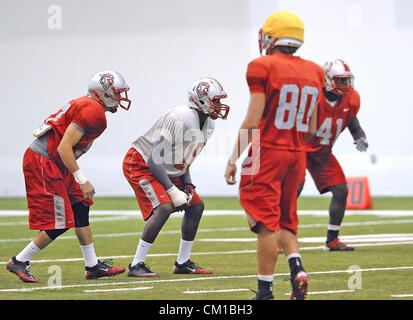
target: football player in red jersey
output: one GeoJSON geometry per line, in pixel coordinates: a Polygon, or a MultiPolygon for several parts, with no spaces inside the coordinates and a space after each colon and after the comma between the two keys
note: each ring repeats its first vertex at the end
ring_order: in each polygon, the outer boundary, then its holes
{"type": "Polygon", "coordinates": [[[225,177],[228,184],[235,184],[236,167],[235,163],[247,145],[241,145],[243,132],[248,131],[248,141],[251,145],[247,158],[242,165],[241,178],[239,189],[240,202],[246,212],[250,229],[257,234],[258,280],[258,291],[254,299],[273,299],[272,289],[275,265],[278,257],[278,241],[286,256],[290,265],[292,291],[290,298],[303,300],[306,296],[308,288],[308,278],[302,264],[297,237],[297,189],[306,166],[305,141],[315,132],[316,124],[317,103],[324,81],[324,70],[313,62],[293,55],[303,42],[304,25],[301,19],[291,12],[283,10],[276,12],[269,16],[260,31],[260,51],[266,50],[266,55],[256,59],[249,63],[246,76],[250,91],[250,101],[246,117],[241,126],[237,141],[226,168],[225,177]]]}
{"type": "MultiPolygon", "coordinates": [[[[367,150],[368,144],[365,133],[361,127],[357,116],[360,106],[360,96],[354,88],[354,77],[347,63],[340,59],[335,59],[324,64],[325,76],[325,84],[323,88],[323,94],[318,108],[317,129],[315,137],[308,143],[307,162],[307,167],[320,193],[332,192],[332,197],[329,209],[329,220],[326,243],[324,247],[325,251],[351,251],[355,248],[346,245],[338,239],[339,230],[344,216],[348,191],[345,176],[339,163],[332,152],[332,148],[343,129],[348,128],[354,140],[357,150],[363,152],[367,150]]],[[[298,195],[302,192],[304,181],[299,186],[298,195]]]]}
{"type": "Polygon", "coordinates": [[[91,229],[89,223],[89,208],[93,203],[92,199],[95,193],[94,187],[81,171],[76,160],[83,154],[89,150],[94,140],[100,136],[106,128],[107,124],[105,111],[116,112],[118,107],[128,110],[131,103],[127,96],[128,87],[122,75],[118,72],[109,70],[96,73],[89,81],[88,95],[72,100],[56,113],[48,117],[40,127],[33,133],[36,138],[26,151],[23,160],[23,170],[25,179],[30,229],[40,230],[33,240],[18,254],[9,261],[6,266],[7,270],[15,274],[24,282],[38,282],[30,272],[30,261],[37,253],[70,228],[74,228],[85,260],[86,279],[94,279],[106,276],[111,276],[124,272],[125,268],[110,265],[110,261],[99,261],[96,256],[94,248],[91,229]]]}

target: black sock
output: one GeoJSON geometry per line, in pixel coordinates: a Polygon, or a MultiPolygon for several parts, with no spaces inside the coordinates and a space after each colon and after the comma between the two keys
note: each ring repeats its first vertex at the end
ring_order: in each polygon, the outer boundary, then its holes
{"type": "Polygon", "coordinates": [[[327,241],[325,242],[329,243],[330,242],[336,238],[338,238],[339,230],[328,230],[327,233],[327,241]]]}
{"type": "Polygon", "coordinates": [[[296,274],[301,271],[305,271],[304,270],[300,257],[293,257],[289,259],[288,260],[288,261],[290,268],[291,279],[294,279],[296,274]]]}
{"type": "Polygon", "coordinates": [[[273,289],[273,282],[261,280],[258,279],[258,293],[261,297],[269,295],[272,295],[273,289]]]}

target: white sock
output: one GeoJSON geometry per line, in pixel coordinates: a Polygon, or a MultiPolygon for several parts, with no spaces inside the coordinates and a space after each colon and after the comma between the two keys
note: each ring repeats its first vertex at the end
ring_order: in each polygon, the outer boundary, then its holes
{"type": "Polygon", "coordinates": [[[274,275],[258,275],[258,280],[266,281],[269,282],[273,282],[274,278],[274,275]]]}
{"type": "Polygon", "coordinates": [[[22,262],[30,261],[33,257],[33,256],[37,254],[41,249],[36,246],[32,240],[17,256],[16,254],[16,260],[22,262]]]}
{"type": "Polygon", "coordinates": [[[91,243],[91,244],[83,246],[81,244],[80,246],[85,262],[85,266],[87,267],[91,267],[95,266],[98,262],[98,260],[95,252],[93,243],[91,243]]]}
{"type": "Polygon", "coordinates": [[[329,224],[328,225],[328,230],[338,231],[340,230],[340,226],[329,224]]]}
{"type": "Polygon", "coordinates": [[[141,239],[140,239],[136,252],[133,262],[132,261],[131,266],[134,266],[140,262],[144,262],[146,261],[146,257],[149,251],[152,246],[152,243],[149,243],[141,239]]]}
{"type": "Polygon", "coordinates": [[[301,260],[301,255],[298,253],[293,253],[291,254],[286,257],[287,258],[287,262],[290,258],[300,258],[301,260]]]}
{"type": "Polygon", "coordinates": [[[188,241],[181,239],[180,241],[179,254],[178,252],[177,262],[178,264],[182,264],[189,260],[192,248],[194,241],[188,241]]]}

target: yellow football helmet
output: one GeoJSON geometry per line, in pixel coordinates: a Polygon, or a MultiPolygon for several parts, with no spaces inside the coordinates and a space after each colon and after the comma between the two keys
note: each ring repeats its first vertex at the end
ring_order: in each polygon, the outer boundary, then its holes
{"type": "Polygon", "coordinates": [[[268,17],[259,32],[259,41],[260,55],[265,50],[267,53],[276,46],[281,46],[300,47],[304,40],[304,22],[295,14],[286,10],[281,10],[275,12],[268,17]]]}

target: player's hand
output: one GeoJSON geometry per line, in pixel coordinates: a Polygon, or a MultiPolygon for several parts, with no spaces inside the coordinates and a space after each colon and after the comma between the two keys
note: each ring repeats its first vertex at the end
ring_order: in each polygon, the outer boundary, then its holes
{"type": "Polygon", "coordinates": [[[360,137],[360,138],[354,141],[354,145],[355,144],[357,150],[361,152],[365,152],[366,151],[368,147],[368,143],[365,137],[360,137]]]}
{"type": "Polygon", "coordinates": [[[195,192],[195,188],[197,188],[192,184],[187,184],[184,186],[184,190],[187,195],[188,195],[188,199],[187,202],[189,206],[189,202],[190,203],[195,192]]]}
{"type": "Polygon", "coordinates": [[[167,190],[169,196],[171,200],[173,205],[178,211],[183,210],[187,207],[188,203],[188,195],[184,192],[180,190],[175,186],[174,185],[171,189],[167,190]]]}
{"type": "Polygon", "coordinates": [[[79,184],[80,188],[84,194],[85,198],[93,198],[94,194],[95,194],[95,190],[92,184],[88,181],[87,182],[83,184],[79,184]]]}
{"type": "Polygon", "coordinates": [[[225,172],[225,177],[227,184],[232,185],[237,183],[236,178],[235,179],[237,169],[236,165],[229,162],[228,163],[225,172]]]}

